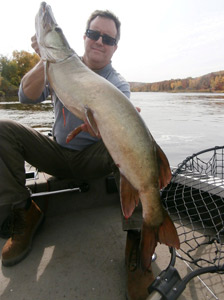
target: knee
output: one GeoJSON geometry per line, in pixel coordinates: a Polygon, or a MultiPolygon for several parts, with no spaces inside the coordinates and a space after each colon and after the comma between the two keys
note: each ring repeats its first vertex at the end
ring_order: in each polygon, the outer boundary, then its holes
{"type": "Polygon", "coordinates": [[[7,128],[15,126],[16,122],[11,120],[6,119],[2,119],[1,121],[0,119],[0,129],[4,129],[3,130],[6,128],[7,128]]]}
{"type": "Polygon", "coordinates": [[[4,120],[0,120],[0,135],[3,136],[8,133],[11,132],[15,132],[16,124],[17,124],[16,122],[11,120],[3,119],[4,120]]]}

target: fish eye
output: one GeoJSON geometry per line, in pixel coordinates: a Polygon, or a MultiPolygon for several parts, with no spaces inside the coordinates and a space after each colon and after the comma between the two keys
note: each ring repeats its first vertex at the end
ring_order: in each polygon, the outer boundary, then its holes
{"type": "Polygon", "coordinates": [[[58,32],[62,32],[62,29],[59,27],[55,27],[55,31],[58,32]]]}

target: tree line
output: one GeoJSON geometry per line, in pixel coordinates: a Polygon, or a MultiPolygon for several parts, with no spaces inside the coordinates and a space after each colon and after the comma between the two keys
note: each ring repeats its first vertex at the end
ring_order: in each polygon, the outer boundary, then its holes
{"type": "Polygon", "coordinates": [[[24,51],[13,51],[12,56],[12,58],[8,58],[7,56],[0,55],[0,96],[1,98],[8,97],[17,96],[19,85],[22,78],[30,69],[34,67],[39,60],[39,56],[35,53],[32,54],[28,52],[24,51]]]}
{"type": "MultiPolygon", "coordinates": [[[[215,72],[202,76],[194,78],[189,77],[185,79],[174,79],[151,83],[130,82],[131,90],[133,92],[224,92],[224,71],[218,71],[220,72],[215,72]]],[[[36,65],[40,58],[36,53],[31,53],[24,51],[19,51],[15,50],[17,51],[13,51],[11,59],[5,56],[0,55],[0,98],[10,97],[17,96],[19,85],[22,78],[28,71],[36,65]]]]}
{"type": "Polygon", "coordinates": [[[217,72],[209,73],[209,74],[194,78],[189,77],[185,79],[175,79],[167,80],[159,82],[151,83],[147,83],[131,82],[130,84],[132,92],[224,92],[224,71],[217,72]]]}

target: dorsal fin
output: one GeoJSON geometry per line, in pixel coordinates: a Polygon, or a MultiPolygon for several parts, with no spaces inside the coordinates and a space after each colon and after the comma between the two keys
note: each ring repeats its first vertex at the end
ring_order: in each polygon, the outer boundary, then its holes
{"type": "Polygon", "coordinates": [[[160,189],[165,188],[163,187],[167,186],[171,179],[172,175],[169,163],[167,158],[165,154],[158,144],[156,144],[157,156],[158,165],[159,169],[159,181],[160,189]]]}
{"type": "Polygon", "coordinates": [[[95,134],[97,136],[101,135],[99,133],[99,132],[96,122],[94,118],[92,110],[87,106],[85,106],[85,111],[84,109],[86,119],[84,120],[87,121],[92,130],[95,134]]]}

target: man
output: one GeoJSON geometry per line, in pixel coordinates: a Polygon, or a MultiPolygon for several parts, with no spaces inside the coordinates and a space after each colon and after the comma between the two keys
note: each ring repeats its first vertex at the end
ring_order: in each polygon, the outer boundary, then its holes
{"type": "MultiPolygon", "coordinates": [[[[32,240],[36,231],[42,222],[43,214],[39,207],[30,199],[30,195],[25,185],[24,161],[51,175],[62,178],[72,178],[87,179],[99,177],[109,174],[113,171],[116,177],[119,178],[119,172],[100,138],[95,136],[90,127],[68,111],[59,100],[53,91],[51,90],[55,113],[55,122],[53,128],[53,140],[31,129],[11,121],[0,121],[0,141],[1,145],[0,154],[0,168],[1,172],[0,193],[2,204],[12,204],[13,221],[11,236],[2,249],[2,265],[11,266],[16,264],[26,257],[31,248],[32,240]],[[83,131],[67,145],[66,137],[72,130],[82,124],[83,131]]],[[[112,68],[111,59],[117,48],[117,44],[120,38],[120,23],[117,17],[108,11],[95,11],[89,18],[84,38],[85,51],[82,60],[88,67],[111,82],[128,97],[130,97],[130,88],[128,83],[112,68]]],[[[145,299],[147,295],[147,288],[151,282],[152,277],[150,271],[144,273],[138,268],[136,263],[138,254],[136,253],[138,249],[140,232],[136,231],[130,231],[127,238],[126,255],[126,260],[128,276],[128,290],[127,295],[128,299],[145,299]]],[[[21,82],[19,93],[19,98],[22,103],[38,103],[45,100],[51,89],[45,85],[44,66],[42,59],[38,64],[24,76],[21,82]]],[[[39,53],[35,35],[32,39],[32,47],[39,53]]]]}

